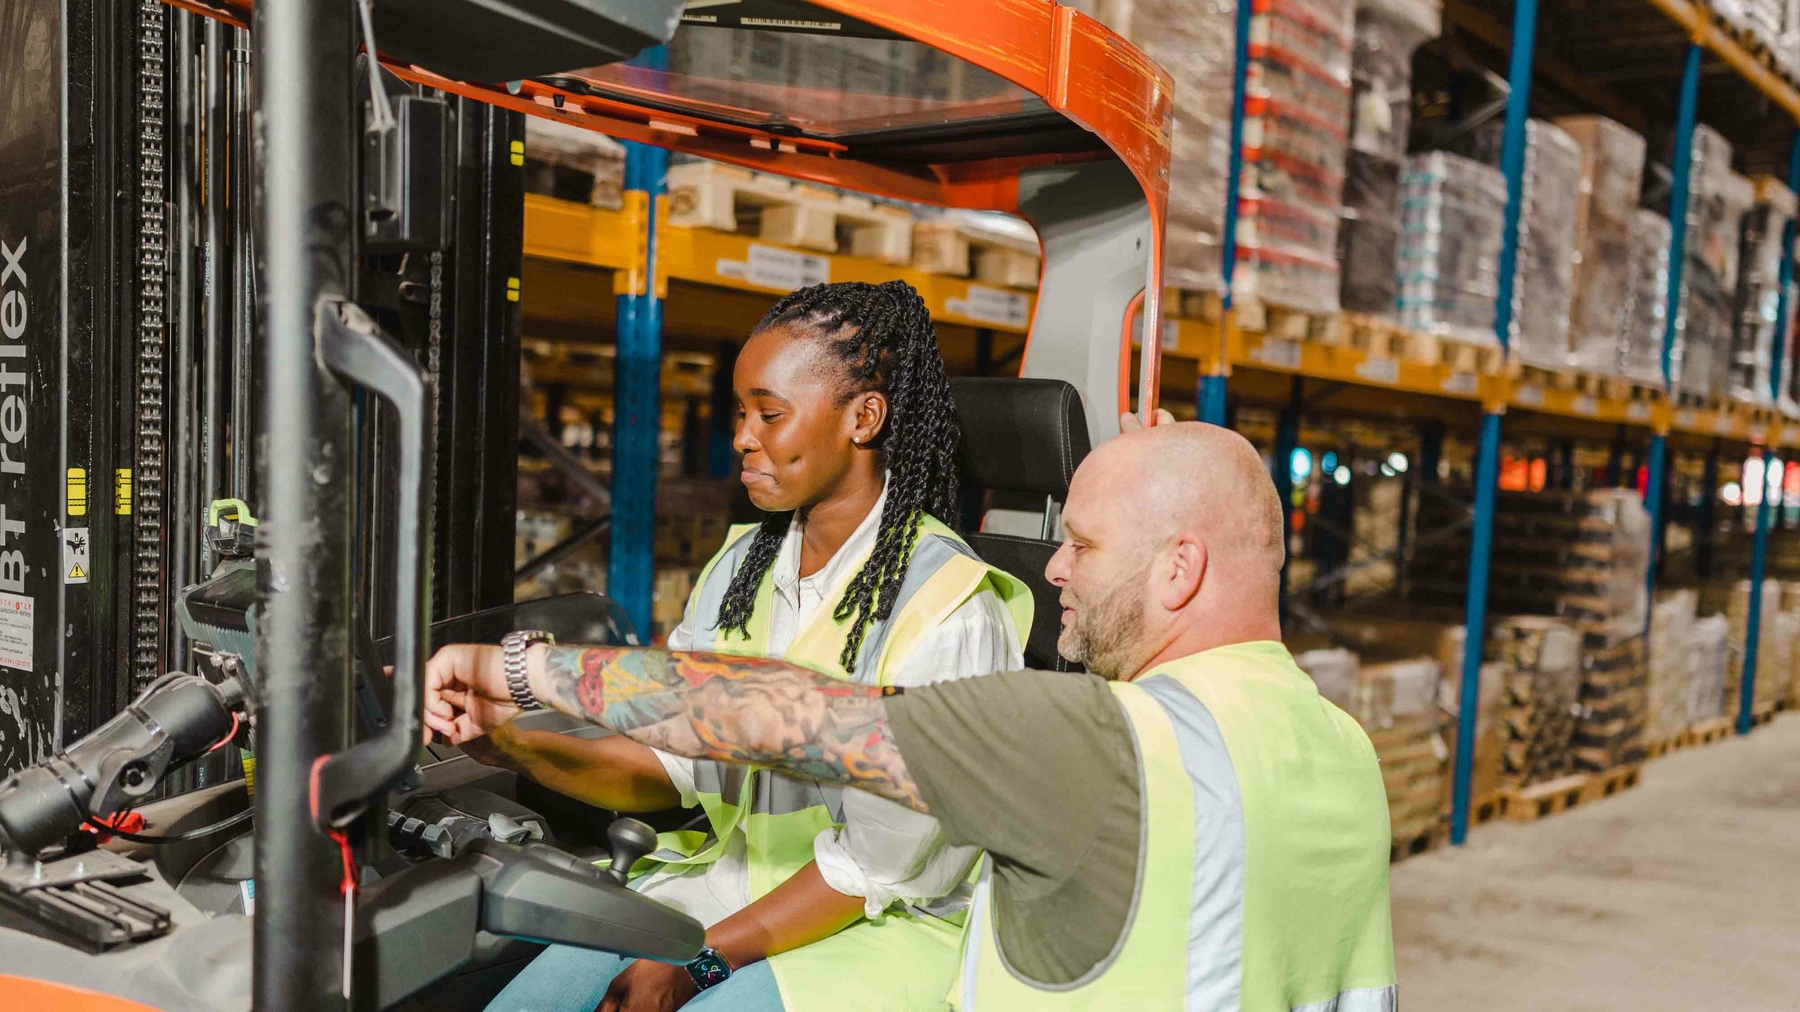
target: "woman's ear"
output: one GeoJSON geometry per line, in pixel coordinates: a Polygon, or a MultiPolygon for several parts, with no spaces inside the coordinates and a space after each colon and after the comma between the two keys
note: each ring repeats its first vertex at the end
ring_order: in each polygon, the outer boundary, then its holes
{"type": "Polygon", "coordinates": [[[877,392],[868,392],[857,395],[854,401],[854,428],[851,437],[856,444],[866,446],[872,445],[884,429],[889,409],[888,401],[884,394],[877,392]]]}

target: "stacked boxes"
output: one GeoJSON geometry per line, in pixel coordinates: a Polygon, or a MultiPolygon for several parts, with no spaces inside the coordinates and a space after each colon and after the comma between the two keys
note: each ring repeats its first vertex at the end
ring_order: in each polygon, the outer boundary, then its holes
{"type": "Polygon", "coordinates": [[[1230,0],[1102,0],[1093,7],[1094,16],[1139,47],[1173,77],[1174,128],[1172,139],[1164,277],[1166,285],[1216,292],[1222,287],[1222,233],[1228,186],[1235,4],[1230,0]]]}
{"type": "Polygon", "coordinates": [[[526,188],[530,192],[616,210],[623,206],[624,146],[617,141],[603,134],[571,124],[538,116],[526,116],[526,188]]]}
{"type": "Polygon", "coordinates": [[[1701,124],[1695,128],[1692,144],[1682,289],[1677,317],[1676,334],[1671,351],[1671,370],[1680,391],[1698,397],[1712,397],[1723,391],[1724,368],[1731,331],[1738,270],[1739,238],[1742,217],[1754,200],[1750,181],[1730,171],[1732,148],[1717,132],[1701,124]]]}
{"type": "MultiPolygon", "coordinates": [[[[1583,150],[1571,136],[1549,122],[1534,119],[1527,122],[1509,345],[1522,361],[1548,369],[1560,369],[1569,366],[1569,332],[1577,218],[1583,166],[1583,150]]],[[[1500,166],[1505,122],[1497,120],[1473,135],[1469,154],[1494,168],[1500,166]]]]}
{"type": "Polygon", "coordinates": [[[1402,228],[1398,283],[1400,324],[1407,328],[1476,343],[1498,343],[1494,330],[1498,272],[1507,195],[1504,175],[1490,166],[1446,152],[1433,152],[1408,158],[1402,181],[1402,228]]]}
{"type": "Polygon", "coordinates": [[[1688,719],[1689,724],[1715,719],[1735,710],[1735,705],[1727,702],[1735,699],[1736,680],[1729,677],[1731,632],[1730,622],[1726,615],[1714,615],[1695,620],[1688,644],[1689,682],[1688,719]]]}
{"type": "Polygon", "coordinates": [[[1785,4],[1781,0],[1709,0],[1708,6],[1729,25],[1750,37],[1772,52],[1779,51],[1787,20],[1785,4]]]}
{"type": "Polygon", "coordinates": [[[1242,183],[1238,197],[1238,264],[1234,276],[1234,298],[1323,314],[1337,312],[1339,285],[1337,235],[1345,183],[1347,142],[1350,119],[1353,6],[1346,0],[1254,0],[1246,94],[1242,183]]]}
{"type": "MultiPolygon", "coordinates": [[[[1777,580],[1764,581],[1758,632],[1753,705],[1761,709],[1787,697],[1792,674],[1793,633],[1800,607],[1800,596],[1792,601],[1795,610],[1784,610],[1784,586],[1777,580]]],[[[1741,666],[1746,642],[1751,590],[1751,581],[1743,580],[1733,586],[1726,614],[1733,659],[1741,666]]],[[[1736,689],[1739,682],[1731,675],[1741,673],[1741,667],[1727,668],[1721,711],[1726,715],[1736,712],[1736,689]]]]}
{"type": "Polygon", "coordinates": [[[1683,731],[1692,721],[1690,714],[1691,678],[1690,649],[1696,617],[1697,595],[1692,589],[1669,592],[1655,605],[1650,630],[1648,696],[1645,738],[1651,741],[1666,740],[1683,731]]]}
{"type": "Polygon", "coordinates": [[[1502,787],[1522,787],[1564,776],[1573,769],[1569,746],[1575,730],[1580,679],[1580,654],[1577,636],[1569,626],[1554,619],[1524,615],[1501,622],[1495,628],[1488,645],[1489,658],[1506,664],[1500,702],[1501,780],[1502,787]]]}
{"type": "MultiPolygon", "coordinates": [[[[1577,368],[1605,374],[1622,373],[1621,353],[1634,293],[1633,230],[1637,216],[1646,148],[1643,137],[1614,121],[1598,116],[1579,116],[1557,119],[1555,124],[1579,145],[1583,159],[1575,216],[1575,254],[1569,340],[1572,362],[1577,368]]],[[[1665,228],[1660,249],[1666,264],[1667,236],[1665,228]]]]}
{"type": "Polygon", "coordinates": [[[1295,656],[1295,663],[1313,679],[1321,696],[1347,712],[1354,706],[1359,660],[1355,652],[1342,648],[1327,648],[1304,651],[1295,656]]]}
{"type": "MultiPolygon", "coordinates": [[[[1485,661],[1480,669],[1475,730],[1475,744],[1471,761],[1470,797],[1477,804],[1499,793],[1502,759],[1500,702],[1506,689],[1507,665],[1500,661],[1485,661]]],[[[1466,635],[1464,626],[1445,627],[1440,640],[1439,660],[1444,672],[1440,685],[1439,707],[1449,715],[1449,727],[1445,734],[1451,757],[1456,754],[1461,696],[1460,690],[1463,647],[1466,635]]]]}
{"type": "Polygon", "coordinates": [[[1436,5],[1409,0],[1364,0],[1356,9],[1352,72],[1353,94],[1350,137],[1337,256],[1343,271],[1339,297],[1344,310],[1391,316],[1395,312],[1397,267],[1401,223],[1400,186],[1411,112],[1411,57],[1418,46],[1440,33],[1440,14],[1436,5]]]}
{"type": "Polygon", "coordinates": [[[1734,323],[1726,377],[1726,393],[1734,399],[1748,403],[1769,404],[1773,399],[1771,385],[1772,347],[1778,308],[1781,244],[1789,221],[1796,215],[1796,195],[1773,177],[1760,177],[1753,181],[1755,202],[1743,219],[1734,323]]]}
{"type": "Polygon", "coordinates": [[[1648,718],[1648,680],[1644,639],[1640,636],[1610,645],[1590,634],[1584,637],[1580,713],[1570,751],[1577,769],[1602,771],[1644,759],[1644,733],[1648,718]]]}
{"type": "Polygon", "coordinates": [[[1441,821],[1445,789],[1447,751],[1438,731],[1439,664],[1429,657],[1363,667],[1358,671],[1352,713],[1369,733],[1379,759],[1386,788],[1393,839],[1398,843],[1432,831],[1441,821]]]}
{"type": "Polygon", "coordinates": [[[1650,210],[1638,209],[1632,217],[1627,256],[1626,287],[1617,338],[1618,373],[1636,382],[1660,386],[1663,382],[1661,355],[1666,326],[1671,230],[1667,218],[1650,210]]]}

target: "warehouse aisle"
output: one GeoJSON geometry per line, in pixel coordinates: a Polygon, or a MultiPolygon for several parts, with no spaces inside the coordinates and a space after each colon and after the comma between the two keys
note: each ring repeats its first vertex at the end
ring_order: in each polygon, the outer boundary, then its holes
{"type": "Polygon", "coordinates": [[[1402,1007],[1428,1010],[1515,1009],[1545,1012],[1714,1009],[1747,1012],[1800,1009],[1800,740],[1800,715],[1789,712],[1752,736],[1675,754],[1648,765],[1641,786],[1625,794],[1536,823],[1481,827],[1460,851],[1446,848],[1397,864],[1391,878],[1402,1007]]]}

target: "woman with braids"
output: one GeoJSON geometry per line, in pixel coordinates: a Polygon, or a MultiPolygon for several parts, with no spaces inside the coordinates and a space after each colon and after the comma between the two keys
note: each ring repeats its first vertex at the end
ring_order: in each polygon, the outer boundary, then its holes
{"type": "MultiPolygon", "coordinates": [[[[736,528],[701,575],[669,647],[779,657],[865,684],[906,686],[1020,668],[1031,615],[1031,595],[1019,581],[982,563],[945,524],[956,505],[957,420],[929,312],[911,285],[824,284],[796,291],[776,304],[753,332],[738,359],[733,382],[740,415],[734,445],[743,455],[742,481],[766,520],[736,528]]],[[[554,946],[516,978],[488,1009],[584,1012],[687,1008],[746,1012],[941,1009],[954,982],[965,882],[976,852],[945,844],[933,819],[884,799],[766,770],[675,757],[619,737],[588,740],[502,728],[474,751],[565,793],[623,812],[699,805],[706,829],[664,835],[654,870],[637,886],[708,924],[708,953],[685,968],[554,946]],[[701,990],[727,967],[730,978],[701,990]]]]}

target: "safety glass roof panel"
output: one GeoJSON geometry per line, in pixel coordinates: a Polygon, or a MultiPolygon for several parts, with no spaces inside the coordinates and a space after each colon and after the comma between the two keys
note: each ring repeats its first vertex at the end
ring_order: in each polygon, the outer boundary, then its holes
{"type": "MultiPolygon", "coordinates": [[[[807,137],[846,145],[860,157],[890,161],[940,163],[1015,155],[1096,150],[1100,140],[1047,106],[1041,98],[995,74],[925,44],[891,38],[860,37],[833,32],[731,27],[693,20],[720,8],[691,5],[668,48],[664,67],[617,63],[544,78],[547,82],[638,105],[757,129],[771,134],[807,137]]],[[[845,22],[787,19],[808,26],[845,22]]],[[[776,20],[742,17],[744,23],[776,20]]],[[[838,17],[820,10],[813,18],[838,17]]]]}

